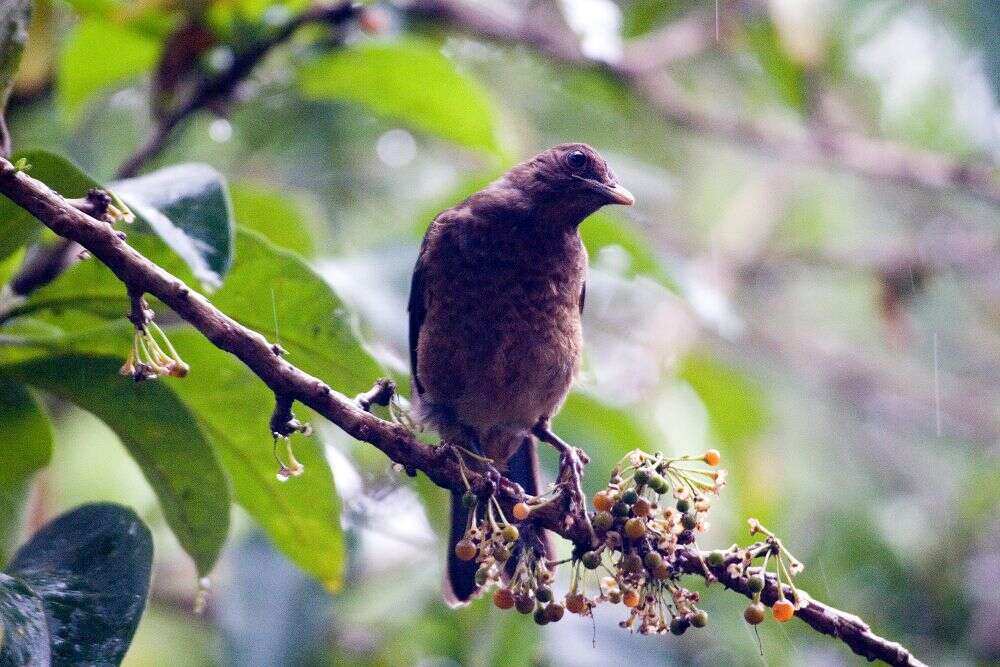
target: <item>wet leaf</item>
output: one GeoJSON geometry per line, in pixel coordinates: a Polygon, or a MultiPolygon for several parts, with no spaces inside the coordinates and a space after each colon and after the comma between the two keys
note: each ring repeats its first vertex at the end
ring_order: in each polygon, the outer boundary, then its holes
{"type": "MultiPolygon", "coordinates": [[[[50,641],[52,664],[119,664],[123,658],[144,610],[150,579],[153,550],[152,537],[148,529],[131,509],[112,504],[89,504],[66,513],[41,528],[16,554],[6,572],[24,584],[42,600],[50,641]]],[[[30,604],[18,605],[19,610],[31,609],[30,604]]],[[[13,641],[16,636],[8,634],[5,643],[13,641]]]]}

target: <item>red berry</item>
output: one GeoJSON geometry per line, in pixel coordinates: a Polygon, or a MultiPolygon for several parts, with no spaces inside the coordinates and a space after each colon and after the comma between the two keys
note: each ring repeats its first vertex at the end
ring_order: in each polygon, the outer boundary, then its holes
{"type": "Polygon", "coordinates": [[[514,596],[510,589],[500,588],[495,591],[493,596],[493,600],[496,607],[506,610],[511,608],[514,606],[515,602],[514,596]]]}

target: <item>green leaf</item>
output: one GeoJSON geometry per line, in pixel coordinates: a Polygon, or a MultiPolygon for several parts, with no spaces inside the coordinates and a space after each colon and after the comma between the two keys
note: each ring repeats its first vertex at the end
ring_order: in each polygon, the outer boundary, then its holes
{"type": "Polygon", "coordinates": [[[804,67],[793,59],[785,49],[775,25],[769,21],[761,19],[747,23],[745,28],[750,47],[755,51],[760,64],[769,76],[783,102],[790,107],[800,112],[806,112],[808,103],[808,89],[804,67]]]}
{"type": "Polygon", "coordinates": [[[299,84],[304,96],[312,99],[353,101],[366,106],[379,114],[464,146],[494,152],[498,151],[493,107],[482,87],[460,72],[435,44],[423,41],[407,40],[390,44],[366,42],[322,57],[303,66],[300,71],[299,84]]]}
{"type": "MultiPolygon", "coordinates": [[[[171,339],[193,370],[178,386],[178,393],[196,415],[204,431],[211,440],[232,482],[234,497],[262,527],[277,547],[305,571],[321,580],[328,589],[335,590],[341,586],[345,564],[345,546],[340,521],[340,507],[330,470],[317,441],[293,435],[295,456],[306,467],[303,475],[284,482],[278,481],[268,422],[274,403],[274,394],[238,360],[214,347],[198,333],[189,330],[171,332],[171,339]]],[[[295,414],[303,420],[309,420],[309,411],[296,405],[295,414]]]]}
{"type": "Polygon", "coordinates": [[[5,444],[0,453],[0,558],[6,561],[7,554],[18,534],[20,516],[30,480],[34,473],[48,464],[51,456],[52,432],[48,417],[24,386],[4,381],[0,376],[0,430],[4,435],[5,444]]]}
{"type": "MultiPolygon", "coordinates": [[[[76,198],[84,196],[89,189],[101,186],[68,160],[50,151],[36,149],[16,153],[12,160],[25,159],[30,165],[30,175],[43,182],[55,191],[68,198],[76,198]]],[[[26,211],[7,198],[0,195],[0,259],[5,258],[36,237],[42,225],[26,211]]]]}
{"type": "Polygon", "coordinates": [[[7,0],[0,4],[0,118],[5,113],[7,103],[15,78],[28,35],[31,13],[31,0],[7,0]]]}
{"type": "Polygon", "coordinates": [[[288,360],[307,372],[323,378],[332,386],[349,395],[368,389],[383,372],[358,341],[350,314],[331,288],[300,258],[292,253],[276,248],[258,234],[244,229],[238,229],[236,261],[223,287],[211,297],[213,304],[241,323],[273,338],[288,351],[288,360]]]}
{"type": "Polygon", "coordinates": [[[242,226],[260,233],[276,246],[292,251],[304,257],[311,257],[314,253],[314,245],[311,232],[302,206],[291,195],[249,182],[231,183],[230,192],[236,221],[242,226]]]}
{"type": "Polygon", "coordinates": [[[64,118],[69,122],[75,122],[88,99],[94,94],[149,70],[157,60],[161,45],[156,41],[121,25],[93,16],[83,19],[70,36],[59,60],[57,76],[57,90],[60,109],[64,118]]]}
{"type": "Polygon", "coordinates": [[[759,434],[766,423],[766,410],[760,400],[762,390],[742,373],[707,355],[695,353],[686,357],[677,369],[677,375],[691,386],[704,403],[713,430],[722,442],[728,445],[737,445],[759,434]]]}
{"type": "Polygon", "coordinates": [[[629,264],[625,272],[626,276],[647,275],[677,293],[677,287],[674,281],[667,273],[651,248],[651,244],[637,228],[629,221],[606,211],[599,211],[586,219],[580,226],[580,235],[591,257],[595,257],[601,249],[616,246],[622,248],[628,256],[629,264]]]}
{"type": "Polygon", "coordinates": [[[217,287],[231,266],[233,255],[233,214],[224,177],[208,165],[192,163],[166,167],[150,174],[114,183],[110,186],[129,206],[140,220],[160,237],[190,268],[197,279],[208,286],[217,287]]]}
{"type": "Polygon", "coordinates": [[[99,417],[118,435],[156,493],[166,519],[181,544],[194,560],[200,575],[210,572],[228,534],[230,497],[227,480],[210,446],[191,413],[164,381],[151,381],[137,384],[119,376],[120,360],[108,357],[66,354],[49,356],[1,367],[0,374],[34,386],[71,402],[99,417]]]}
{"type": "MultiPolygon", "coordinates": [[[[153,544],[149,530],[131,509],[111,504],[88,504],[62,515],[43,527],[17,552],[7,572],[41,598],[51,640],[51,664],[70,665],[119,664],[127,651],[145,606],[152,566],[153,544]]],[[[19,635],[7,633],[6,640],[20,643],[19,635]]]]}
{"type": "Polygon", "coordinates": [[[50,639],[43,601],[25,583],[5,574],[0,574],[0,622],[2,622],[3,642],[0,648],[0,665],[51,665],[50,639]]]}

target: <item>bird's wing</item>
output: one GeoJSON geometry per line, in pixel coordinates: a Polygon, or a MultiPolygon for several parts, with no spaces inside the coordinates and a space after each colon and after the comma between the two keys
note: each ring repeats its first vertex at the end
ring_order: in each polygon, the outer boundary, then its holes
{"type": "Polygon", "coordinates": [[[417,375],[418,361],[418,347],[419,333],[425,319],[426,311],[424,276],[425,272],[425,259],[430,229],[422,242],[412,278],[408,304],[409,322],[409,345],[411,372],[415,389],[419,393],[423,393],[423,388],[417,375]]]}
{"type": "Polygon", "coordinates": [[[586,293],[586,281],[582,284],[579,302],[579,311],[582,316],[584,309],[586,293]]]}

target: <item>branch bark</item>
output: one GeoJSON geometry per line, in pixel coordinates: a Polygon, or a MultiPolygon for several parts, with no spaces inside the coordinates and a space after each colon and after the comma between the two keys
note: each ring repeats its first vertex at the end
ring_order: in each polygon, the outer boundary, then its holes
{"type": "Polygon", "coordinates": [[[559,62],[570,65],[607,71],[640,98],[666,121],[698,134],[719,138],[788,160],[830,167],[879,181],[932,190],[959,190],[995,205],[1000,205],[1000,184],[991,165],[964,163],[939,154],[869,137],[856,133],[775,124],[717,110],[706,109],[693,102],[661,69],[664,64],[693,53],[707,41],[704,26],[700,33],[685,20],[626,46],[623,57],[615,62],[602,62],[587,58],[580,49],[575,36],[562,25],[538,25],[532,18],[512,13],[502,13],[481,5],[473,7],[463,0],[413,0],[405,9],[416,17],[451,26],[474,36],[506,44],[527,46],[559,62]]]}
{"type": "MultiPolygon", "coordinates": [[[[374,403],[387,401],[388,386],[381,382],[357,399],[352,400],[286,361],[279,348],[261,334],[236,322],[180,280],[133,249],[108,223],[92,218],[40,181],[19,170],[8,160],[0,157],[0,192],[62,237],[74,241],[111,269],[134,300],[147,293],[159,299],[220,349],[236,356],[272,390],[280,402],[300,401],[356,439],[373,445],[413,474],[420,470],[441,488],[464,492],[463,473],[451,448],[421,443],[411,432],[399,424],[379,418],[366,410],[374,403]]],[[[870,659],[881,659],[892,665],[923,665],[900,645],[874,634],[861,619],[809,599],[795,614],[819,632],[841,640],[856,653],[870,659]]],[[[528,521],[541,528],[547,528],[585,549],[590,547],[589,518],[581,511],[567,512],[573,493],[563,492],[563,502],[552,503],[530,514],[528,521]]],[[[678,547],[676,563],[680,573],[704,577],[704,554],[693,547],[678,547]]],[[[729,571],[728,562],[712,569],[712,574],[723,586],[750,597],[747,578],[729,571]]],[[[517,486],[502,478],[496,486],[498,497],[507,508],[525,499],[517,486]]],[[[463,472],[477,494],[495,484],[486,470],[467,469],[463,472]]],[[[764,591],[762,600],[770,606],[777,598],[777,584],[772,579],[764,591]]]]}

